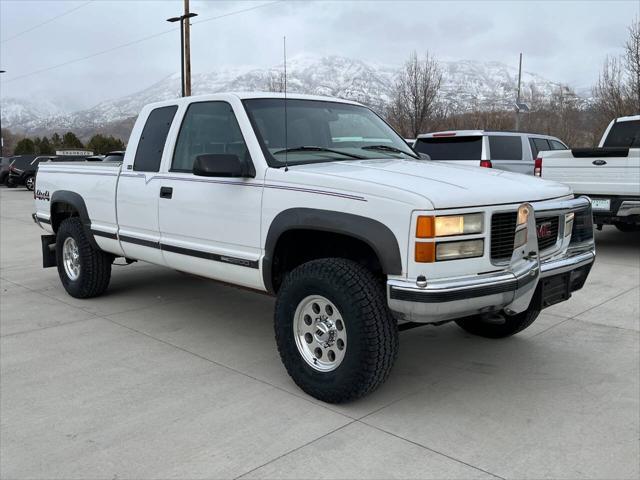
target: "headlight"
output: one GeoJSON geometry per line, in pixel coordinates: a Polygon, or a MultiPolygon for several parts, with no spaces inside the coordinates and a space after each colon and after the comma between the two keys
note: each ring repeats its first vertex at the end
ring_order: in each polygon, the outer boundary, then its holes
{"type": "Polygon", "coordinates": [[[436,246],[436,260],[438,261],[458,259],[467,258],[480,257],[483,255],[484,247],[484,242],[481,238],[474,240],[439,243],[436,246]]]}
{"type": "Polygon", "coordinates": [[[475,214],[439,216],[435,217],[431,216],[418,216],[417,223],[416,236],[419,238],[428,238],[469,234],[478,234],[483,232],[483,221],[484,215],[481,213],[473,213],[475,214]]]}

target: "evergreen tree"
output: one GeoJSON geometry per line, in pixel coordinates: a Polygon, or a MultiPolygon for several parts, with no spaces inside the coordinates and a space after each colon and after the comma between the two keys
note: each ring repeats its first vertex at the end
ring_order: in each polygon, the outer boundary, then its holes
{"type": "Polygon", "coordinates": [[[34,142],[30,138],[25,138],[17,142],[14,152],[14,155],[36,154],[35,146],[34,142]]]}
{"type": "Polygon", "coordinates": [[[58,148],[62,146],[62,139],[58,133],[54,133],[51,138],[51,143],[54,149],[58,148]]]}
{"type": "Polygon", "coordinates": [[[68,132],[63,135],[62,140],[62,147],[65,148],[77,149],[78,148],[84,148],[83,144],[73,132],[68,132]]]}
{"type": "Polygon", "coordinates": [[[125,147],[123,141],[110,135],[108,137],[101,134],[95,134],[90,140],[87,145],[87,148],[91,150],[97,154],[105,154],[117,150],[124,150],[125,147]]]}
{"type": "Polygon", "coordinates": [[[54,154],[55,152],[48,138],[47,137],[43,137],[39,145],[38,149],[40,154],[47,155],[54,154]]]}

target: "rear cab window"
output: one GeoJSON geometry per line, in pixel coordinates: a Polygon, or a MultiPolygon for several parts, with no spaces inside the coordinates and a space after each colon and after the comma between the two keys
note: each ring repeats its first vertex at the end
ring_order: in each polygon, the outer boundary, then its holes
{"type": "Polygon", "coordinates": [[[522,141],[521,136],[510,136],[488,135],[489,140],[490,160],[522,160],[523,156],[522,141]]]}
{"type": "Polygon", "coordinates": [[[626,147],[630,148],[635,147],[640,147],[640,120],[634,120],[632,121],[616,122],[611,128],[604,142],[603,147],[626,147]]]}
{"type": "Polygon", "coordinates": [[[418,138],[414,146],[414,150],[420,153],[428,154],[432,160],[481,160],[483,139],[482,135],[470,135],[468,136],[450,136],[418,138]]]}
{"type": "Polygon", "coordinates": [[[169,130],[178,107],[175,105],[160,107],[151,111],[142,132],[137,148],[133,166],[133,170],[147,172],[158,172],[169,130]]]}

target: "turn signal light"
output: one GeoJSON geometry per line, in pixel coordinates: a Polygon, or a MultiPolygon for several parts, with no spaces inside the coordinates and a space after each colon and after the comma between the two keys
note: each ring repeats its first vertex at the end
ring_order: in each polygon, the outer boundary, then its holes
{"type": "Polygon", "coordinates": [[[432,216],[419,216],[417,220],[416,236],[419,238],[433,238],[435,235],[435,218],[432,216]]]}
{"type": "Polygon", "coordinates": [[[415,242],[415,261],[419,263],[431,263],[435,261],[435,243],[429,242],[415,242]]]}
{"type": "Polygon", "coordinates": [[[490,160],[481,160],[480,163],[480,167],[487,168],[492,168],[492,164],[490,160]]]}

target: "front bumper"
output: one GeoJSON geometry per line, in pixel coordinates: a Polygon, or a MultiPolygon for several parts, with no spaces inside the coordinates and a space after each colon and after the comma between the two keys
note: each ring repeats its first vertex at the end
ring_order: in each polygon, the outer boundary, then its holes
{"type": "MultiPolygon", "coordinates": [[[[592,240],[568,246],[563,254],[555,254],[549,258],[540,260],[536,235],[528,239],[525,250],[529,254],[517,258],[515,251],[511,264],[502,271],[451,278],[428,280],[426,286],[418,286],[416,282],[395,279],[387,281],[387,294],[389,307],[400,321],[427,323],[435,323],[477,314],[505,311],[509,313],[518,313],[528,308],[538,288],[558,289],[558,280],[562,279],[560,296],[554,297],[552,291],[547,299],[542,301],[541,308],[567,299],[572,292],[582,287],[595,259],[595,246],[592,240]]],[[[576,199],[563,207],[571,211],[574,207],[584,209],[586,200],[576,199]]],[[[535,218],[531,217],[530,231],[535,232],[535,218]]]]}

